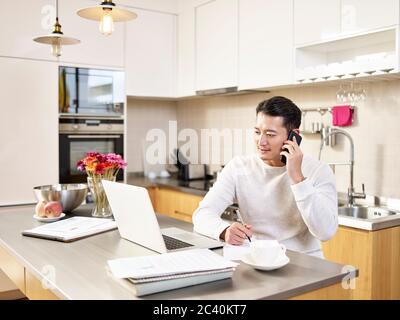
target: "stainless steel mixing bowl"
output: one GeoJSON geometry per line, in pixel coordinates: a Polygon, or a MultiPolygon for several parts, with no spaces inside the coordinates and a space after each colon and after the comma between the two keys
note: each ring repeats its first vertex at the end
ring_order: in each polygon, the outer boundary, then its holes
{"type": "Polygon", "coordinates": [[[63,208],[63,212],[70,212],[80,206],[85,199],[88,191],[88,188],[86,184],[55,184],[53,185],[46,185],[34,187],[34,193],[38,201],[57,201],[61,202],[63,208]]]}

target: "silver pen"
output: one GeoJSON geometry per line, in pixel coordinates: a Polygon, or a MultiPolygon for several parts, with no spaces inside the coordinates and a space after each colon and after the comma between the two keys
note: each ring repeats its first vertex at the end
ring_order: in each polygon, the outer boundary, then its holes
{"type": "MultiPolygon", "coordinates": [[[[237,215],[237,217],[238,217],[241,224],[244,225],[244,222],[241,216],[240,211],[239,209],[235,209],[235,211],[237,215]]],[[[251,242],[251,241],[250,237],[246,234],[247,239],[248,237],[249,242],[251,242]]]]}

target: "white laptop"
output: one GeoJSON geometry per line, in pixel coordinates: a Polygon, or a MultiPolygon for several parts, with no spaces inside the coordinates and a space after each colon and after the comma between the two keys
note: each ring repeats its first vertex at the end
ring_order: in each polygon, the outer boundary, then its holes
{"type": "Polygon", "coordinates": [[[222,243],[211,238],[177,228],[170,228],[160,229],[147,189],[126,184],[102,180],[103,185],[121,237],[147,248],[160,253],[185,249],[202,248],[214,249],[223,247],[222,243]]]}

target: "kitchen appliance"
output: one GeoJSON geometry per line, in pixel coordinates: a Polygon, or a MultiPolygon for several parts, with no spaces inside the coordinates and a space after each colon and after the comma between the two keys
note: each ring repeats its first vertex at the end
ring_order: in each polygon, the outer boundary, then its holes
{"type": "Polygon", "coordinates": [[[239,209],[238,204],[235,203],[227,207],[221,215],[221,217],[222,219],[230,221],[239,222],[239,219],[237,213],[239,209]]]}
{"type": "Polygon", "coordinates": [[[197,90],[196,93],[197,96],[222,96],[239,95],[257,93],[268,93],[271,91],[263,90],[239,90],[237,86],[233,86],[235,87],[228,87],[212,89],[201,90],[197,90]]]}
{"type": "Polygon", "coordinates": [[[124,114],[125,88],[124,71],[81,68],[65,66],[59,66],[59,112],[60,116],[68,115],[83,116],[115,116],[120,117],[124,114]]]}
{"type": "Polygon", "coordinates": [[[175,166],[178,168],[178,179],[184,181],[197,180],[202,179],[206,179],[206,164],[190,164],[190,162],[181,152],[178,147],[177,149],[174,149],[174,154],[173,152],[172,157],[176,162],[175,166]]]}
{"type": "Polygon", "coordinates": [[[203,164],[181,164],[179,168],[178,177],[178,179],[186,181],[202,179],[206,179],[206,166],[203,164]]]}
{"type": "MultiPolygon", "coordinates": [[[[121,155],[123,158],[124,148],[124,119],[116,117],[82,118],[64,116],[59,119],[59,183],[87,183],[87,174],[77,170],[77,162],[81,159],[85,157],[87,152],[114,153],[121,155]]],[[[123,170],[120,170],[117,176],[117,181],[123,180],[123,170]]]]}

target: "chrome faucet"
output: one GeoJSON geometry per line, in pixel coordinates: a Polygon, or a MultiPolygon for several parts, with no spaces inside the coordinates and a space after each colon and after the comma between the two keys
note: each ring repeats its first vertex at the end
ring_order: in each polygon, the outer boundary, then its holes
{"type": "Polygon", "coordinates": [[[345,162],[327,163],[330,165],[350,165],[350,185],[348,189],[348,202],[346,206],[351,207],[355,206],[355,199],[359,198],[360,199],[365,199],[366,197],[364,184],[362,184],[362,193],[355,192],[353,184],[354,177],[354,143],[352,138],[349,133],[343,130],[335,128],[328,133],[321,135],[321,142],[319,156],[319,160],[321,157],[321,153],[325,142],[330,136],[335,135],[341,134],[348,138],[350,145],[350,162],[345,162]]]}

